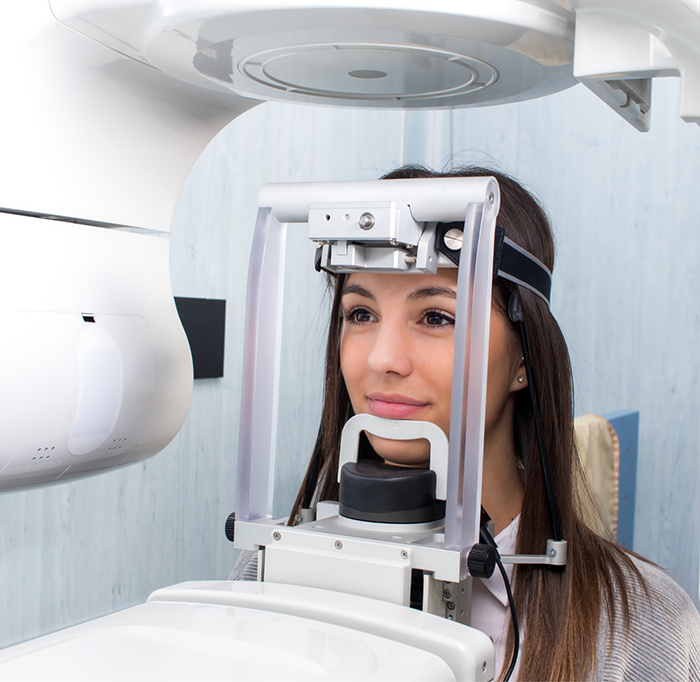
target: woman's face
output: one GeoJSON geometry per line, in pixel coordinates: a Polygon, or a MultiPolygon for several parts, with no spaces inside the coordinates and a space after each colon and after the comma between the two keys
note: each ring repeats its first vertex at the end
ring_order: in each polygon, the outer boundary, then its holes
{"type": "MultiPolygon", "coordinates": [[[[344,318],[340,349],[341,369],[354,412],[373,414],[382,418],[421,420],[436,423],[449,437],[449,432],[457,279],[457,269],[440,269],[437,275],[352,274],[346,279],[341,298],[341,308],[344,318]]],[[[485,441],[500,435],[512,438],[512,418],[515,393],[527,383],[518,381],[518,376],[523,375],[519,344],[515,342],[503,313],[492,308],[488,369],[485,441]]],[[[429,462],[429,445],[427,440],[393,441],[367,434],[378,455],[390,463],[413,466],[427,466],[429,462]]]]}

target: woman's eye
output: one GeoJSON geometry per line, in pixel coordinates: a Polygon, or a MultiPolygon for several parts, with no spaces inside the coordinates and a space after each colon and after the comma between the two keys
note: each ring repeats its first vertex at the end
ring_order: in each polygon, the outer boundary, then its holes
{"type": "Polygon", "coordinates": [[[454,325],[454,319],[448,315],[435,311],[429,311],[425,313],[423,320],[426,325],[432,327],[454,325]]]}
{"type": "Polygon", "coordinates": [[[354,324],[362,324],[370,322],[374,320],[374,316],[370,312],[365,309],[358,308],[349,312],[344,315],[344,319],[348,322],[354,324]]]}

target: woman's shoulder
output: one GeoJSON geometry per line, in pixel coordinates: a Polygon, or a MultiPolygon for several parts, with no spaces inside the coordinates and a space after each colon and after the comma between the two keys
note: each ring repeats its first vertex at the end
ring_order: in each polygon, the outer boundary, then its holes
{"type": "Polygon", "coordinates": [[[235,564],[229,577],[229,580],[238,581],[253,581],[257,580],[258,572],[258,554],[256,551],[242,550],[235,564]]]}
{"type": "MultiPolygon", "coordinates": [[[[688,595],[665,570],[658,566],[635,556],[631,556],[632,560],[647,585],[649,594],[647,595],[648,607],[652,612],[682,619],[688,618],[694,622],[700,622],[700,616],[696,607],[688,595]]],[[[642,599],[640,603],[643,607],[646,600],[642,599]]]]}
{"type": "Polygon", "coordinates": [[[621,599],[616,600],[614,614],[604,610],[601,620],[597,651],[597,680],[700,680],[700,614],[687,593],[662,569],[633,555],[632,561],[639,574],[626,570],[626,585],[629,603],[629,626],[624,628],[624,611],[621,599]]]}

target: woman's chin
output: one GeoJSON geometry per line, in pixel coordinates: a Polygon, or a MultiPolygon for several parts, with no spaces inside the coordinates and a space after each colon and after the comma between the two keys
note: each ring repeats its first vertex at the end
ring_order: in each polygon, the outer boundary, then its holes
{"type": "Polygon", "coordinates": [[[387,464],[399,466],[425,468],[429,466],[430,459],[429,448],[429,442],[425,439],[420,439],[405,441],[398,441],[386,439],[370,435],[369,439],[374,450],[387,464]]]}

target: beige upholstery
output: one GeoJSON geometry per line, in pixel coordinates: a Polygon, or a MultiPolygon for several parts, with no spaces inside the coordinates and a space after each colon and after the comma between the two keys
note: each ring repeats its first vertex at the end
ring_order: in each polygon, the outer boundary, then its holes
{"type": "MultiPolygon", "coordinates": [[[[619,442],[616,434],[610,423],[602,417],[590,414],[575,418],[575,431],[580,457],[590,485],[599,500],[602,511],[614,538],[617,532],[619,483],[619,442]]],[[[592,521],[593,526],[597,525],[592,521]]]]}

